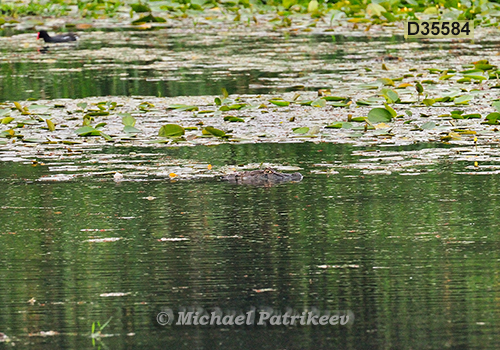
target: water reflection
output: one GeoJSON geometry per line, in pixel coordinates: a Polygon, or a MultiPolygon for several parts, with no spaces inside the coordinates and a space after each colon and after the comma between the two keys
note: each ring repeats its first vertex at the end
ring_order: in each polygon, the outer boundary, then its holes
{"type": "Polygon", "coordinates": [[[497,263],[498,194],[495,177],[455,175],[451,166],[410,178],[398,175],[355,175],[349,171],[332,176],[309,174],[308,170],[324,150],[333,159],[348,162],[353,151],[346,146],[303,144],[290,144],[271,154],[267,149],[271,145],[229,145],[213,148],[201,147],[167,151],[193,160],[211,153],[221,163],[230,161],[253,162],[262,157],[280,164],[286,159],[305,168],[303,182],[273,187],[234,186],[217,180],[116,182],[87,178],[77,181],[45,183],[24,181],[41,177],[46,168],[6,162],[0,168],[4,191],[0,204],[0,265],[0,300],[4,310],[0,315],[0,330],[19,346],[35,344],[37,348],[91,348],[91,322],[114,318],[102,333],[110,335],[97,341],[104,348],[156,348],[323,349],[444,348],[493,349],[499,341],[495,327],[499,312],[496,289],[497,263]],[[300,309],[315,307],[322,310],[352,310],[356,318],[353,326],[249,327],[160,327],[154,319],[163,308],[183,306],[221,307],[240,310],[263,306],[300,309]]]}
{"type": "MultiPolygon", "coordinates": [[[[173,96],[218,95],[223,87],[232,93],[241,94],[256,94],[328,88],[346,92],[355,84],[360,84],[360,77],[372,78],[365,68],[374,67],[372,63],[389,54],[395,57],[425,62],[431,60],[436,65],[449,66],[450,51],[458,59],[466,55],[489,55],[497,43],[485,42],[473,48],[467,43],[452,44],[439,42],[422,44],[404,42],[402,37],[395,36],[376,38],[347,37],[342,35],[282,36],[264,37],[246,36],[222,37],[211,34],[182,35],[164,30],[143,33],[130,31],[103,33],[83,32],[78,46],[57,45],[25,48],[16,41],[15,46],[7,40],[2,50],[5,60],[0,63],[0,101],[25,100],[29,98],[49,99],[64,98],[83,98],[91,96],[173,96]]],[[[408,62],[407,67],[414,67],[414,63],[408,62]]],[[[403,66],[406,61],[401,61],[397,66],[403,66]]]]}

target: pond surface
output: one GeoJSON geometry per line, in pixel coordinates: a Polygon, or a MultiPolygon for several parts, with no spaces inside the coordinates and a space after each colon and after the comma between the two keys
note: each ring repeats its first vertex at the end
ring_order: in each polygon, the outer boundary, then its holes
{"type": "Polygon", "coordinates": [[[146,31],[82,31],[79,44],[44,47],[33,33],[0,32],[0,102],[6,102],[0,112],[5,122],[0,147],[0,267],[0,348],[67,349],[444,349],[494,349],[498,348],[499,290],[498,186],[499,160],[497,126],[444,114],[453,109],[485,115],[494,111],[491,102],[498,98],[497,80],[461,81],[473,62],[485,58],[498,67],[498,39],[487,29],[476,31],[477,41],[404,41],[398,28],[357,28],[345,23],[333,31],[310,19],[299,28],[282,30],[224,26],[220,30],[177,27],[146,31]],[[245,312],[249,310],[341,311],[353,316],[348,325],[159,326],[158,314],[170,309],[177,313],[181,308],[245,312]],[[400,115],[391,126],[381,125],[374,131],[358,125],[352,130],[326,129],[325,125],[367,115],[370,107],[385,102],[378,90],[384,86],[394,86],[405,104],[393,104],[400,115]],[[301,171],[303,181],[270,187],[238,186],[219,180],[223,173],[272,165],[282,171],[301,171]],[[362,104],[277,107],[268,102],[274,92],[293,102],[317,98],[317,89],[329,89],[331,94],[350,98],[362,104]],[[81,137],[75,132],[101,99],[116,105],[95,119],[112,138],[81,137]],[[227,122],[215,104],[213,95],[220,95],[223,87],[247,108],[231,113],[245,119],[238,123],[227,122]],[[190,128],[185,140],[158,139],[158,130],[166,123],[178,123],[190,128]],[[465,103],[444,102],[422,107],[421,97],[437,98],[451,92],[454,98],[460,94],[471,93],[465,103]],[[200,126],[212,125],[235,135],[230,141],[204,137],[200,126]],[[136,116],[141,135],[127,134],[118,111],[136,116]],[[293,128],[305,126],[318,129],[306,135],[293,134],[293,128]],[[200,109],[172,110],[170,105],[193,104],[200,109]],[[415,81],[425,84],[425,95],[416,97],[415,81]],[[40,98],[40,106],[27,101],[15,109],[11,102],[40,98]],[[122,180],[114,181],[116,171],[124,175],[122,180]],[[376,79],[394,78],[390,85],[376,79]],[[449,70],[458,74],[442,80],[449,70]]]}
{"type": "Polygon", "coordinates": [[[165,97],[207,95],[219,95],[223,87],[233,94],[257,94],[305,90],[332,89],[337,95],[352,92],[353,86],[387,75],[394,78],[415,67],[425,68],[456,69],[462,64],[490,57],[492,64],[497,64],[498,42],[495,37],[479,30],[478,42],[462,41],[405,41],[400,32],[374,32],[374,36],[358,30],[346,33],[324,32],[296,35],[278,32],[261,32],[254,30],[230,32],[185,33],[171,29],[162,29],[154,31],[111,31],[80,32],[81,40],[76,44],[53,45],[47,46],[36,40],[36,32],[0,37],[0,101],[15,101],[28,99],[83,98],[91,96],[160,96],[165,97]],[[388,73],[365,73],[365,68],[373,70],[381,65],[387,56],[388,73]]]}
{"type": "MultiPolygon", "coordinates": [[[[305,178],[299,183],[267,187],[238,186],[223,182],[214,177],[174,181],[156,175],[113,181],[112,174],[78,178],[68,181],[39,181],[51,173],[49,165],[32,166],[31,162],[1,162],[0,177],[3,190],[0,202],[0,305],[0,330],[11,339],[3,348],[63,349],[141,349],[162,348],[185,349],[445,349],[496,349],[498,344],[499,294],[498,182],[495,175],[467,175],[468,161],[434,163],[415,175],[363,173],[358,166],[376,149],[329,144],[299,143],[289,144],[231,145],[142,149],[160,159],[174,159],[215,165],[268,162],[301,167],[305,178]],[[155,317],[161,310],[192,306],[239,310],[255,307],[332,310],[351,310],[355,317],[352,326],[253,326],[245,327],[159,326],[155,317]],[[94,346],[90,335],[93,321],[103,323],[112,317],[94,346]],[[316,173],[318,163],[339,166],[330,174],[316,173]]],[[[377,148],[381,152],[407,152],[423,150],[431,145],[377,148]]],[[[104,148],[99,154],[122,154],[124,149],[104,148]]],[[[78,173],[78,169],[67,169],[67,173],[78,173]]],[[[125,152],[141,152],[137,148],[125,152]]]]}

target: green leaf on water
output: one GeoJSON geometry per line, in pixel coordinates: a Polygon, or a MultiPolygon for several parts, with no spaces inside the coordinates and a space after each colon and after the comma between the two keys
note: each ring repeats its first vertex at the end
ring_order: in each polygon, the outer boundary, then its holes
{"type": "Polygon", "coordinates": [[[455,97],[454,103],[457,104],[468,104],[469,101],[473,99],[473,96],[471,95],[463,95],[456,98],[455,97]]]}
{"type": "Polygon", "coordinates": [[[158,144],[169,143],[173,141],[171,140],[161,139],[159,140],[150,140],[145,142],[145,143],[150,144],[158,144]]]}
{"type": "Polygon", "coordinates": [[[295,134],[307,134],[305,133],[309,132],[310,128],[308,127],[297,127],[299,128],[294,128],[292,129],[295,134]]]}
{"type": "Polygon", "coordinates": [[[6,115],[10,114],[11,110],[9,109],[0,109],[0,117],[2,117],[6,115]]]}
{"type": "Polygon", "coordinates": [[[357,105],[361,105],[365,106],[375,104],[380,104],[384,102],[384,99],[377,97],[371,96],[373,97],[371,97],[364,99],[357,100],[356,103],[357,105]]]}
{"type": "Polygon", "coordinates": [[[7,137],[7,138],[14,137],[18,136],[13,129],[9,129],[0,132],[0,137],[4,138],[7,137]]]}
{"type": "Polygon", "coordinates": [[[141,133],[142,131],[132,126],[128,125],[127,125],[125,126],[124,126],[123,130],[125,133],[132,134],[141,133]]]}
{"type": "Polygon", "coordinates": [[[321,98],[327,101],[346,101],[347,99],[346,97],[332,96],[325,96],[321,97],[321,98]]]}
{"type": "Polygon", "coordinates": [[[428,106],[429,107],[433,105],[436,101],[437,100],[431,99],[425,98],[427,99],[425,99],[422,101],[424,105],[428,106]]]}
{"type": "Polygon", "coordinates": [[[88,104],[85,102],[80,102],[82,103],[78,103],[77,106],[78,107],[83,110],[85,110],[87,108],[88,104]]]}
{"type": "Polygon", "coordinates": [[[311,100],[296,100],[295,103],[301,105],[311,105],[313,101],[311,100]]]}
{"type": "Polygon", "coordinates": [[[483,81],[488,79],[487,77],[480,75],[464,75],[464,78],[467,78],[480,81],[483,81]]]}
{"type": "Polygon", "coordinates": [[[227,106],[229,110],[238,110],[242,108],[247,106],[247,104],[245,103],[242,103],[238,104],[232,104],[228,106],[227,106]]]}
{"type": "Polygon", "coordinates": [[[46,141],[47,140],[32,138],[25,138],[21,141],[28,143],[42,143],[46,141]]]}
{"type": "Polygon", "coordinates": [[[224,131],[215,128],[210,126],[206,126],[202,131],[203,134],[206,135],[212,135],[218,137],[223,137],[227,136],[224,131]]]}
{"type": "Polygon", "coordinates": [[[24,110],[22,106],[17,102],[13,102],[14,104],[14,105],[18,111],[23,112],[24,112],[24,110]]]}
{"type": "Polygon", "coordinates": [[[329,125],[324,128],[336,128],[351,129],[352,127],[352,123],[348,122],[336,122],[329,125]]]}
{"type": "Polygon", "coordinates": [[[50,106],[42,105],[33,104],[29,106],[28,109],[34,111],[45,111],[51,108],[50,106]]]}
{"type": "Polygon", "coordinates": [[[360,88],[362,89],[369,90],[375,90],[380,88],[383,84],[379,82],[376,82],[372,83],[360,84],[360,88]]]}
{"type": "Polygon", "coordinates": [[[166,124],[160,128],[158,136],[163,137],[176,137],[181,136],[185,134],[185,131],[183,127],[179,125],[173,124],[166,124]]]}
{"type": "Polygon", "coordinates": [[[102,136],[105,140],[109,141],[112,141],[112,137],[100,131],[99,130],[100,136],[102,136]]]}
{"type": "Polygon", "coordinates": [[[417,94],[422,94],[424,90],[424,89],[420,82],[416,82],[415,86],[416,90],[419,93],[417,94]]]}
{"type": "Polygon", "coordinates": [[[386,103],[384,103],[385,109],[387,109],[391,114],[391,115],[393,118],[397,116],[397,112],[390,106],[386,103]]]}
{"type": "Polygon", "coordinates": [[[3,124],[7,124],[14,120],[14,118],[12,117],[6,117],[2,119],[1,118],[1,123],[3,124]]]}
{"type": "Polygon", "coordinates": [[[377,82],[379,82],[383,84],[385,86],[395,86],[395,84],[393,80],[389,78],[381,78],[377,79],[377,82]]]}
{"type": "Polygon", "coordinates": [[[365,117],[353,117],[355,118],[351,118],[350,121],[355,122],[366,122],[367,118],[365,117]]]}
{"type": "Polygon", "coordinates": [[[392,118],[391,112],[384,108],[373,108],[368,114],[368,120],[372,123],[391,122],[392,118]]]}
{"type": "Polygon", "coordinates": [[[137,108],[142,111],[148,112],[150,108],[154,108],[156,106],[150,102],[144,101],[138,105],[137,108]]]}
{"type": "Polygon", "coordinates": [[[346,107],[350,105],[350,103],[339,102],[335,102],[331,104],[330,105],[330,106],[335,107],[346,107]]]}
{"type": "Polygon", "coordinates": [[[464,119],[478,119],[482,118],[481,114],[477,113],[472,113],[474,114],[463,114],[462,117],[464,119]]]}
{"type": "Polygon", "coordinates": [[[316,107],[321,108],[326,106],[326,100],[322,98],[315,99],[317,100],[312,101],[311,105],[312,107],[316,107]]]}
{"type": "Polygon", "coordinates": [[[485,120],[482,124],[496,125],[500,124],[499,121],[500,117],[500,113],[496,112],[492,112],[486,116],[485,120]]]}
{"type": "Polygon", "coordinates": [[[108,111],[101,111],[97,112],[91,112],[87,113],[84,117],[93,116],[106,116],[110,114],[108,111]]]}
{"type": "Polygon", "coordinates": [[[421,127],[421,129],[426,130],[434,129],[436,126],[437,125],[433,122],[428,122],[424,123],[421,127]]]}
{"type": "Polygon", "coordinates": [[[54,131],[55,129],[55,124],[49,119],[45,119],[47,126],[50,131],[54,131]]]}
{"type": "Polygon", "coordinates": [[[126,126],[134,127],[136,122],[136,119],[130,115],[122,117],[122,123],[126,126]]]}
{"type": "Polygon", "coordinates": [[[198,111],[199,109],[197,106],[181,104],[174,104],[176,105],[171,105],[166,108],[169,109],[174,109],[182,111],[198,111]]]}
{"type": "Polygon", "coordinates": [[[397,19],[392,13],[388,12],[382,12],[382,15],[386,18],[388,22],[396,22],[397,20],[397,19]]]}
{"type": "Polygon", "coordinates": [[[271,103],[281,107],[285,106],[289,106],[290,104],[290,102],[282,99],[272,99],[268,101],[271,102],[271,103]]]}
{"type": "Polygon", "coordinates": [[[224,121],[235,122],[244,122],[244,119],[238,117],[232,116],[226,116],[225,118],[224,116],[224,121]]]}
{"type": "Polygon", "coordinates": [[[496,68],[496,66],[489,64],[488,60],[481,60],[474,63],[474,68],[480,70],[484,71],[489,70],[496,68]]]}
{"type": "Polygon", "coordinates": [[[82,125],[85,126],[90,126],[92,120],[93,122],[94,118],[86,115],[83,118],[83,120],[82,125]]]}
{"type": "Polygon", "coordinates": [[[439,80],[447,80],[453,77],[454,76],[456,75],[453,74],[447,74],[440,76],[439,80]]]}
{"type": "Polygon", "coordinates": [[[101,135],[101,131],[98,130],[93,127],[89,126],[82,126],[74,132],[80,136],[97,136],[101,135]]]}
{"type": "Polygon", "coordinates": [[[227,99],[229,95],[229,94],[226,88],[222,88],[221,91],[222,89],[222,95],[224,99],[227,99]]]}
{"type": "Polygon", "coordinates": [[[400,100],[399,96],[397,92],[391,89],[385,88],[384,87],[381,91],[381,95],[386,99],[387,103],[395,103],[399,101],[400,100]]]}

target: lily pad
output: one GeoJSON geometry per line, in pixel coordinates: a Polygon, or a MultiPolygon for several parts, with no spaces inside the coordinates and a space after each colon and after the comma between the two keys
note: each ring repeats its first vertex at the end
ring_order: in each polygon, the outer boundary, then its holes
{"type": "Polygon", "coordinates": [[[368,119],[371,123],[375,123],[388,122],[392,121],[392,116],[391,112],[384,108],[373,108],[368,114],[368,119]]]}
{"type": "Polygon", "coordinates": [[[101,131],[94,128],[95,127],[87,126],[83,126],[74,132],[80,136],[99,136],[101,135],[101,131]]]}
{"type": "Polygon", "coordinates": [[[6,115],[10,114],[11,110],[9,109],[0,109],[0,117],[2,117],[6,115]]]}
{"type": "Polygon", "coordinates": [[[494,112],[487,115],[483,124],[496,125],[500,124],[499,120],[500,118],[500,113],[496,112],[494,112]]]}
{"type": "Polygon", "coordinates": [[[336,128],[351,129],[352,127],[352,123],[348,122],[337,122],[335,123],[334,123],[325,127],[326,128],[336,128]]]}
{"type": "Polygon", "coordinates": [[[282,99],[272,99],[268,101],[271,102],[271,103],[281,107],[288,106],[290,105],[290,102],[282,99]]]}
{"type": "Polygon", "coordinates": [[[313,107],[317,107],[321,108],[326,106],[326,102],[325,99],[321,98],[319,98],[315,100],[311,103],[312,108],[313,107]]]}
{"type": "Polygon", "coordinates": [[[424,123],[421,127],[421,129],[426,130],[434,129],[436,126],[437,125],[433,122],[428,122],[424,123]]]}
{"type": "Polygon", "coordinates": [[[215,128],[210,126],[208,126],[202,130],[203,134],[208,135],[212,135],[218,137],[223,137],[227,136],[224,131],[215,128]]]}
{"type": "Polygon", "coordinates": [[[130,134],[134,134],[141,133],[142,131],[132,126],[126,125],[123,129],[124,132],[130,134]]]}
{"type": "Polygon", "coordinates": [[[189,105],[179,104],[177,105],[171,105],[166,108],[169,109],[174,109],[184,111],[197,111],[199,110],[198,106],[189,105]]]}
{"type": "Polygon", "coordinates": [[[181,136],[185,134],[185,131],[183,127],[179,125],[173,124],[166,124],[160,128],[158,136],[163,137],[176,137],[181,136]]]}
{"type": "Polygon", "coordinates": [[[454,103],[457,104],[468,104],[469,101],[473,99],[473,96],[471,95],[463,95],[456,98],[455,97],[454,103]]]}
{"type": "Polygon", "coordinates": [[[47,126],[50,131],[55,131],[55,124],[49,119],[44,120],[46,121],[47,126]]]}
{"type": "Polygon", "coordinates": [[[299,128],[294,128],[292,129],[295,134],[307,134],[305,133],[309,132],[310,128],[308,127],[297,127],[299,128]]]}
{"type": "Polygon", "coordinates": [[[238,117],[232,116],[226,116],[225,118],[224,116],[224,121],[235,122],[244,122],[244,119],[238,117]]]}
{"type": "Polygon", "coordinates": [[[130,126],[130,127],[134,127],[136,122],[136,119],[130,115],[127,115],[122,117],[122,123],[123,123],[125,127],[130,126]]]}

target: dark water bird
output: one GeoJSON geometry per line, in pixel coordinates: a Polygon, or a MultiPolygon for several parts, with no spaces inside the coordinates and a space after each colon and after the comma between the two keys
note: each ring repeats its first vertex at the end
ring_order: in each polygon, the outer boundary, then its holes
{"type": "Polygon", "coordinates": [[[44,30],[42,30],[38,32],[37,40],[41,38],[47,43],[62,43],[76,41],[78,40],[78,36],[76,34],[72,33],[65,33],[53,36],[51,36],[44,30]]]}

